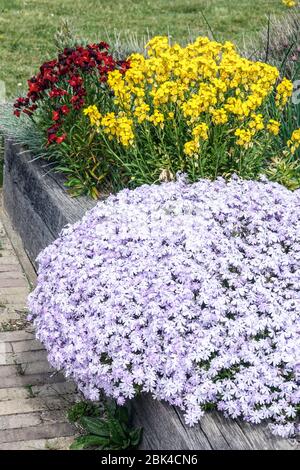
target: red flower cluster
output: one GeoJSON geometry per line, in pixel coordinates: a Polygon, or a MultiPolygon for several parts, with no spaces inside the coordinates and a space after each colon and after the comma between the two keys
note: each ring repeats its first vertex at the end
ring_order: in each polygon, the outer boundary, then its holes
{"type": "Polygon", "coordinates": [[[85,103],[85,97],[87,93],[85,83],[85,79],[87,75],[95,74],[98,82],[104,83],[107,79],[107,73],[117,68],[123,73],[129,68],[129,61],[116,61],[108,52],[109,45],[103,41],[98,44],[90,44],[85,47],[79,46],[72,48],[65,48],[63,52],[59,54],[57,59],[44,63],[40,68],[40,72],[28,81],[28,92],[26,98],[18,98],[14,104],[14,115],[19,116],[22,111],[31,117],[38,106],[37,102],[48,97],[54,101],[52,105],[53,109],[52,116],[53,124],[47,130],[49,144],[54,142],[60,143],[65,139],[66,133],[59,136],[57,134],[63,122],[63,118],[72,110],[80,110],[85,103]]]}

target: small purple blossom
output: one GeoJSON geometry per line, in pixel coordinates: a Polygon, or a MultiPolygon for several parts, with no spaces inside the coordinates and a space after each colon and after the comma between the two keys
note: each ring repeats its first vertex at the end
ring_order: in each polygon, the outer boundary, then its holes
{"type": "Polygon", "coordinates": [[[56,241],[39,255],[38,285],[29,298],[29,306],[38,336],[48,350],[50,363],[73,378],[87,399],[97,400],[100,389],[121,403],[134,397],[138,389],[180,407],[184,411],[186,422],[192,425],[200,420],[208,404],[213,405],[227,416],[239,417],[251,423],[270,422],[274,433],[286,437],[299,432],[300,296],[300,191],[291,192],[278,184],[265,181],[244,181],[234,176],[230,182],[202,180],[189,185],[184,178],[157,186],[143,186],[133,191],[125,190],[99,203],[80,221],[64,230],[56,241]]]}

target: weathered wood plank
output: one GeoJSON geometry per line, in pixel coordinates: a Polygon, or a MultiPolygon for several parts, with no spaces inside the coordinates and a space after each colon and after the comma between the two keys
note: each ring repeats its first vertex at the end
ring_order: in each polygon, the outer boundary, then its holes
{"type": "Polygon", "coordinates": [[[75,222],[90,208],[94,206],[96,202],[87,197],[71,198],[63,187],[64,178],[54,173],[49,174],[49,167],[41,160],[33,160],[29,152],[24,152],[20,146],[16,144],[10,139],[5,139],[5,155],[3,196],[5,209],[9,215],[15,229],[21,236],[26,250],[33,261],[41,250],[55,239],[61,230],[66,224],[75,222]]]}

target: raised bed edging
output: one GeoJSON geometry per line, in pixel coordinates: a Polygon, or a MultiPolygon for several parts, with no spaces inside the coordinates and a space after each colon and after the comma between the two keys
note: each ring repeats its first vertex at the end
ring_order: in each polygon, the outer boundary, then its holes
{"type": "MultiPolygon", "coordinates": [[[[71,198],[64,187],[64,177],[49,171],[49,167],[45,161],[34,160],[29,152],[24,150],[10,139],[5,139],[5,155],[3,197],[5,210],[10,218],[13,226],[21,238],[25,249],[32,263],[37,267],[35,260],[40,251],[56,239],[64,226],[69,223],[74,223],[83,216],[86,211],[94,206],[96,202],[87,197],[71,198]]],[[[226,419],[219,413],[206,413],[200,424],[190,428],[184,422],[181,411],[165,403],[153,400],[149,395],[142,395],[132,401],[133,420],[134,424],[144,427],[143,441],[140,448],[148,450],[208,450],[212,449],[221,450],[237,449],[246,450],[300,450],[300,443],[294,440],[286,440],[273,437],[265,425],[253,426],[238,420],[226,419]]]]}
{"type": "Polygon", "coordinates": [[[10,139],[5,139],[4,181],[3,192],[4,207],[15,229],[21,237],[26,251],[32,262],[36,266],[35,260],[40,251],[55,240],[62,229],[66,224],[73,223],[82,217],[86,211],[94,206],[97,202],[87,197],[72,198],[68,195],[64,185],[65,179],[60,175],[51,171],[48,163],[39,159],[34,160],[30,153],[24,150],[10,139]]]}

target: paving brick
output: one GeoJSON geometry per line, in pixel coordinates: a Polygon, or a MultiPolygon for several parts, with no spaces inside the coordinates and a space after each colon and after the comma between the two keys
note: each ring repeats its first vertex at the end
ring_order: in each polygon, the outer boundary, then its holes
{"type": "Polygon", "coordinates": [[[26,441],[20,441],[0,444],[0,450],[68,450],[74,439],[73,437],[65,437],[61,438],[49,439],[45,439],[26,441]]]}
{"type": "Polygon", "coordinates": [[[12,345],[9,343],[0,342],[0,355],[6,353],[8,353],[13,352],[12,345]]]}
{"type": "Polygon", "coordinates": [[[38,397],[49,396],[61,396],[65,397],[69,394],[70,394],[74,395],[76,391],[76,387],[74,383],[70,381],[64,381],[64,382],[49,384],[45,384],[42,386],[33,386],[32,389],[33,393],[38,395],[38,397]]]}
{"type": "Polygon", "coordinates": [[[29,351],[18,353],[12,353],[0,354],[0,366],[3,365],[13,365],[17,363],[18,364],[26,364],[38,361],[45,361],[47,358],[47,352],[44,350],[39,350],[35,351],[29,351]]]}
{"type": "Polygon", "coordinates": [[[15,272],[22,272],[21,268],[20,268],[19,264],[15,263],[10,263],[10,262],[6,260],[6,262],[4,263],[2,258],[0,265],[0,272],[10,272],[8,273],[15,272]]]}
{"type": "Polygon", "coordinates": [[[10,265],[14,265],[18,267],[19,269],[19,264],[18,260],[16,256],[2,256],[4,257],[0,257],[0,264],[1,266],[10,265]]]}
{"type": "Polygon", "coordinates": [[[32,413],[19,414],[0,416],[0,430],[4,430],[22,428],[26,428],[31,426],[35,426],[39,425],[43,423],[48,424],[63,423],[67,422],[66,412],[59,409],[59,410],[44,411],[40,411],[32,413]]]}
{"type": "MultiPolygon", "coordinates": [[[[33,449],[68,449],[73,439],[71,436],[77,432],[67,421],[66,410],[77,398],[75,384],[65,380],[64,376],[53,369],[47,361],[47,354],[41,343],[34,338],[33,327],[25,331],[0,332],[0,449],[28,450],[33,449]]],[[[27,298],[30,291],[30,286],[18,259],[24,259],[15,255],[14,248],[7,237],[1,221],[1,206],[0,208],[0,324],[7,328],[10,320],[21,320],[13,325],[23,325],[24,314],[27,310],[27,298]]]]}
{"type": "Polygon", "coordinates": [[[50,365],[47,361],[38,361],[33,363],[26,363],[23,368],[22,365],[18,366],[18,363],[14,365],[2,365],[0,368],[0,378],[21,376],[36,374],[48,372],[56,372],[50,365]]]}
{"type": "Polygon", "coordinates": [[[16,278],[18,277],[10,278],[6,278],[0,277],[0,288],[1,292],[5,292],[5,288],[7,288],[9,292],[12,287],[15,291],[15,288],[19,288],[26,289],[26,293],[27,292],[29,291],[28,286],[26,280],[22,277],[16,278]]]}
{"type": "Polygon", "coordinates": [[[0,416],[0,430],[5,430],[35,426],[41,424],[43,420],[40,413],[38,412],[36,413],[16,414],[12,415],[0,416]]]}
{"type": "MultiPolygon", "coordinates": [[[[6,324],[11,321],[15,320],[19,320],[20,322],[20,314],[17,309],[16,311],[14,308],[14,306],[10,306],[10,308],[7,308],[5,312],[0,314],[0,328],[3,328],[3,325],[7,326],[5,327],[7,328],[8,326],[6,324]]],[[[4,344],[6,343],[1,343],[4,344]]]]}
{"type": "Polygon", "coordinates": [[[8,257],[15,256],[14,252],[11,246],[7,246],[6,244],[5,248],[1,243],[0,254],[0,258],[5,257],[5,258],[8,257]]]}
{"type": "Polygon", "coordinates": [[[29,289],[26,285],[22,287],[7,286],[9,287],[1,287],[0,285],[0,295],[4,297],[5,298],[9,298],[12,296],[18,296],[15,298],[20,298],[21,296],[25,298],[26,298],[29,292],[29,289]]]}
{"type": "Polygon", "coordinates": [[[10,342],[10,343],[18,341],[23,341],[35,339],[33,331],[29,331],[19,330],[21,331],[1,332],[0,333],[0,342],[10,342]]]}
{"type": "Polygon", "coordinates": [[[27,293],[26,295],[20,294],[8,294],[2,295],[1,290],[0,292],[0,303],[4,304],[10,308],[18,309],[21,310],[25,310],[27,306],[27,293]]]}
{"type": "Polygon", "coordinates": [[[73,403],[75,398],[72,394],[67,397],[62,398],[52,397],[38,397],[34,398],[20,399],[4,401],[0,402],[0,416],[29,413],[45,410],[65,409],[73,403]]]}
{"type": "Polygon", "coordinates": [[[59,410],[44,411],[40,411],[39,414],[42,420],[42,422],[47,423],[55,423],[66,422],[67,420],[67,411],[65,408],[64,410],[58,409],[59,410]]]}
{"type": "Polygon", "coordinates": [[[25,277],[21,270],[17,271],[7,272],[0,271],[0,280],[6,279],[5,280],[11,279],[9,280],[16,279],[23,279],[27,282],[25,277]]]}
{"type": "Polygon", "coordinates": [[[15,376],[15,375],[10,376],[1,378],[0,383],[1,388],[22,387],[30,385],[42,385],[48,383],[54,383],[61,382],[65,381],[65,377],[61,374],[57,373],[56,374],[44,372],[43,373],[31,374],[27,374],[22,376],[20,375],[15,376]]]}
{"type": "Polygon", "coordinates": [[[34,339],[32,340],[19,341],[11,343],[12,350],[16,353],[22,352],[39,350],[44,349],[43,345],[37,340],[34,339]]]}
{"type": "Polygon", "coordinates": [[[40,398],[44,396],[57,396],[69,394],[75,394],[76,388],[73,382],[62,382],[60,383],[47,384],[39,385],[33,385],[29,384],[29,386],[4,388],[0,388],[0,402],[5,401],[19,399],[26,399],[31,397],[36,396],[40,398]]]}
{"type": "Polygon", "coordinates": [[[0,430],[0,443],[23,441],[56,438],[74,435],[74,427],[70,423],[64,422],[66,423],[45,424],[41,424],[34,426],[13,429],[11,430],[0,430]]]}

